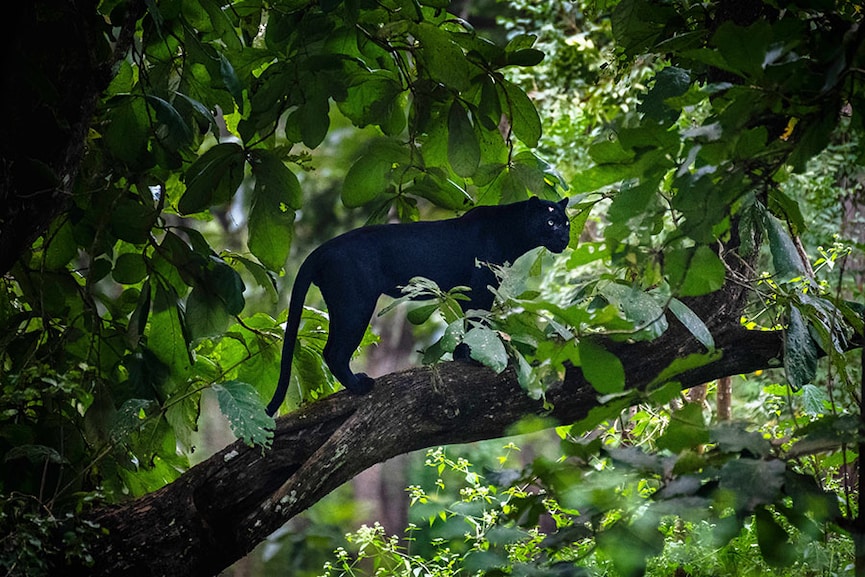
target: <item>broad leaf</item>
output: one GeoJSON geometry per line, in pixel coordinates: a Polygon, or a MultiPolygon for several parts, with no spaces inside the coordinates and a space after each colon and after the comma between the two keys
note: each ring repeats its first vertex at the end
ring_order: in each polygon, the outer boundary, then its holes
{"type": "Polygon", "coordinates": [[[499,373],[507,368],[508,360],[508,356],[505,348],[497,332],[487,328],[475,327],[468,331],[463,338],[463,342],[470,347],[470,357],[499,373]]]}
{"type": "Polygon", "coordinates": [[[266,414],[256,389],[250,384],[238,381],[230,381],[212,386],[216,392],[220,409],[228,420],[232,430],[235,435],[249,445],[269,446],[273,438],[274,420],[266,414]]]}
{"type": "Polygon", "coordinates": [[[448,123],[448,161],[456,174],[463,177],[471,177],[477,169],[480,161],[481,149],[473,126],[468,117],[466,110],[456,99],[450,109],[448,123]]]}
{"type": "Polygon", "coordinates": [[[209,149],[188,168],[185,175],[186,189],[178,204],[178,209],[181,214],[188,214],[200,212],[212,206],[228,202],[242,181],[244,160],[242,147],[234,143],[227,142],[218,144],[209,149]]]}
{"type": "Polygon", "coordinates": [[[625,386],[625,375],[623,365],[617,357],[598,344],[587,338],[579,340],[579,353],[581,370],[587,381],[601,394],[609,394],[623,391],[625,386]]]}

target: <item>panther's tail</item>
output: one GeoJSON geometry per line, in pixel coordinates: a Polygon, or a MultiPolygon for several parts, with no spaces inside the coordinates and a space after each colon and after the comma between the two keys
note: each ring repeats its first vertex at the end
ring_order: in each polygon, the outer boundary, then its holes
{"type": "Polygon", "coordinates": [[[266,411],[269,416],[273,416],[277,411],[285,398],[290,380],[293,355],[306,295],[312,283],[312,268],[307,259],[300,267],[294,282],[291,293],[282,352],[280,374],[276,389],[273,397],[267,406],[266,411]]]}

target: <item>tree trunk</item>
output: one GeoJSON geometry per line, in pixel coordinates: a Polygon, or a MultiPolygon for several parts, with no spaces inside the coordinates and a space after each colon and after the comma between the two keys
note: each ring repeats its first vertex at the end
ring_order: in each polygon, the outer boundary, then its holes
{"type": "Polygon", "coordinates": [[[116,9],[119,14],[125,10],[125,18],[108,45],[112,31],[98,13],[96,0],[38,0],[4,3],[4,48],[0,53],[2,60],[2,86],[4,119],[0,126],[0,275],[5,274],[40,235],[46,232],[51,222],[70,208],[75,192],[74,187],[85,150],[85,142],[99,98],[113,77],[115,61],[127,55],[139,18],[144,14],[143,0],[130,0],[116,9]]]}
{"type": "MultiPolygon", "coordinates": [[[[97,565],[85,572],[94,575],[166,575],[211,576],[241,557],[278,527],[369,466],[406,452],[437,445],[467,442],[503,436],[514,423],[528,415],[545,414],[563,424],[583,419],[597,403],[597,395],[576,367],[569,370],[564,381],[548,391],[547,400],[555,407],[546,413],[542,404],[527,397],[510,368],[498,376],[486,368],[463,363],[444,363],[431,367],[413,369],[379,378],[373,392],[360,398],[341,392],[279,419],[273,445],[268,452],[236,442],[159,491],[128,503],[96,511],[92,518],[108,530],[95,554],[97,565]]],[[[712,328],[722,357],[709,365],[675,376],[684,388],[726,376],[772,367],[783,354],[781,333],[746,330],[733,325],[712,328]]],[[[700,344],[680,331],[670,330],[666,336],[649,343],[608,344],[625,365],[628,388],[642,388],[675,359],[700,350],[700,344]]]]}

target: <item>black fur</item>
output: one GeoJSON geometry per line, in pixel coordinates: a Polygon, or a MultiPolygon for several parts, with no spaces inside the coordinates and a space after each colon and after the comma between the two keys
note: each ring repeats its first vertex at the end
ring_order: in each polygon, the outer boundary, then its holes
{"type": "Polygon", "coordinates": [[[278,384],[273,398],[267,406],[267,413],[272,416],[283,402],[288,387],[295,344],[305,297],[311,282],[319,287],[329,312],[330,329],[323,357],[336,378],[351,392],[362,395],[373,387],[373,380],[364,373],[353,374],[349,365],[351,357],[361,341],[380,295],[401,296],[400,286],[404,286],[414,277],[433,279],[444,291],[460,285],[470,287],[469,301],[460,301],[463,309],[490,309],[494,294],[486,287],[496,285],[496,277],[487,266],[476,266],[477,262],[497,264],[511,263],[532,248],[543,246],[556,253],[563,251],[569,241],[569,221],[565,211],[567,200],[556,203],[533,198],[509,205],[476,207],[461,217],[441,221],[371,226],[353,230],[328,241],[313,251],[300,267],[292,289],[278,384]]]}

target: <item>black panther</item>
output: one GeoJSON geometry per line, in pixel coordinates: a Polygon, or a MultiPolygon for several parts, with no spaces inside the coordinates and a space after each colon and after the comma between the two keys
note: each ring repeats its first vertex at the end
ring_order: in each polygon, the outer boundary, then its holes
{"type": "Polygon", "coordinates": [[[567,199],[557,203],[532,197],[528,200],[507,205],[475,207],[461,217],[446,220],[369,226],[347,232],[324,243],[310,254],[300,267],[292,288],[278,384],[273,398],[267,406],[267,413],[272,416],[283,402],[289,384],[293,353],[305,298],[311,282],[319,287],[330,316],[329,335],[322,355],[334,376],[352,393],[363,394],[371,390],[374,380],[363,373],[353,374],[349,365],[351,357],[361,341],[379,298],[383,293],[393,297],[401,296],[401,290],[413,277],[424,277],[436,282],[443,291],[458,286],[470,287],[469,301],[459,301],[463,309],[490,309],[495,295],[487,287],[497,286],[497,279],[486,263],[498,265],[514,262],[517,258],[535,247],[542,246],[556,253],[563,251],[569,242],[570,223],[566,213],[567,199]]]}

